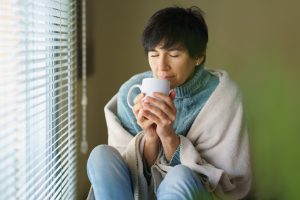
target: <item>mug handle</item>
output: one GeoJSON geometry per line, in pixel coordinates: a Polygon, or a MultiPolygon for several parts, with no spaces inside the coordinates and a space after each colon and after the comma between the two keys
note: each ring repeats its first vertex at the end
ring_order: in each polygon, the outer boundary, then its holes
{"type": "Polygon", "coordinates": [[[137,84],[136,84],[132,86],[131,87],[128,92],[127,97],[127,103],[130,108],[133,109],[133,105],[130,104],[130,97],[133,90],[133,89],[138,88],[141,90],[141,85],[137,84]]]}

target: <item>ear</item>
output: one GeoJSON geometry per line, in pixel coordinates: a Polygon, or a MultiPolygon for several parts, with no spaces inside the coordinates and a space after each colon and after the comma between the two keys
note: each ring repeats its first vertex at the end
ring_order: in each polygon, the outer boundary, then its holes
{"type": "Polygon", "coordinates": [[[196,66],[200,65],[204,60],[205,56],[206,55],[203,55],[199,57],[196,57],[196,66]]]}

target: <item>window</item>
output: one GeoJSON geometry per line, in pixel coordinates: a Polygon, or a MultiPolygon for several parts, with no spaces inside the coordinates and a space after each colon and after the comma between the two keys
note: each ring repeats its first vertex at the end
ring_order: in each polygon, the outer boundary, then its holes
{"type": "Polygon", "coordinates": [[[77,64],[76,45],[76,0],[0,0],[0,153],[0,199],[76,199],[76,189],[76,84],[76,68],[77,64]]]}

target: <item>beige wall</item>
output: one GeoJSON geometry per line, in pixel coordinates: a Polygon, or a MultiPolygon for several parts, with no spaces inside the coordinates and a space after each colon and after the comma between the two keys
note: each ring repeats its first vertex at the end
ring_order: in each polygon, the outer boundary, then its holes
{"type": "MultiPolygon", "coordinates": [[[[87,125],[88,139],[90,150],[96,145],[106,143],[107,135],[103,111],[104,104],[115,94],[122,83],[134,74],[148,69],[147,61],[140,44],[140,36],[146,21],[155,10],[175,4],[183,6],[197,5],[205,11],[210,35],[208,46],[207,66],[213,68],[222,68],[228,71],[233,79],[239,84],[244,96],[245,108],[248,118],[252,148],[255,179],[255,186],[265,199],[277,196],[281,199],[299,199],[298,186],[300,162],[299,135],[300,131],[299,114],[300,91],[299,64],[300,40],[299,11],[300,4],[296,1],[262,1],[258,0],[246,1],[233,0],[227,1],[214,1],[210,0],[196,1],[187,0],[177,1],[163,0],[143,1],[139,0],[121,1],[88,0],[87,4],[88,20],[87,34],[88,38],[88,67],[93,68],[93,73],[88,78],[88,120],[87,125]]],[[[90,185],[86,176],[86,165],[87,155],[79,154],[78,169],[79,173],[78,188],[78,199],[85,199],[90,185]]],[[[79,90],[78,99],[81,99],[79,90]]],[[[79,134],[78,139],[82,138],[79,134]]]]}

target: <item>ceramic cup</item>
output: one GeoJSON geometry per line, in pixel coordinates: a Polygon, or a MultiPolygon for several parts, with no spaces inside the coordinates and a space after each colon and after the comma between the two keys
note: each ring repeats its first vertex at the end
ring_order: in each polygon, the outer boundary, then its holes
{"type": "Polygon", "coordinates": [[[127,97],[127,103],[130,108],[133,108],[133,106],[130,102],[132,92],[135,88],[139,88],[139,90],[143,93],[145,93],[145,97],[149,96],[154,97],[153,94],[154,92],[158,92],[163,93],[167,95],[170,94],[170,85],[169,81],[164,79],[150,78],[144,78],[141,85],[139,84],[132,85],[128,92],[127,97]]]}

